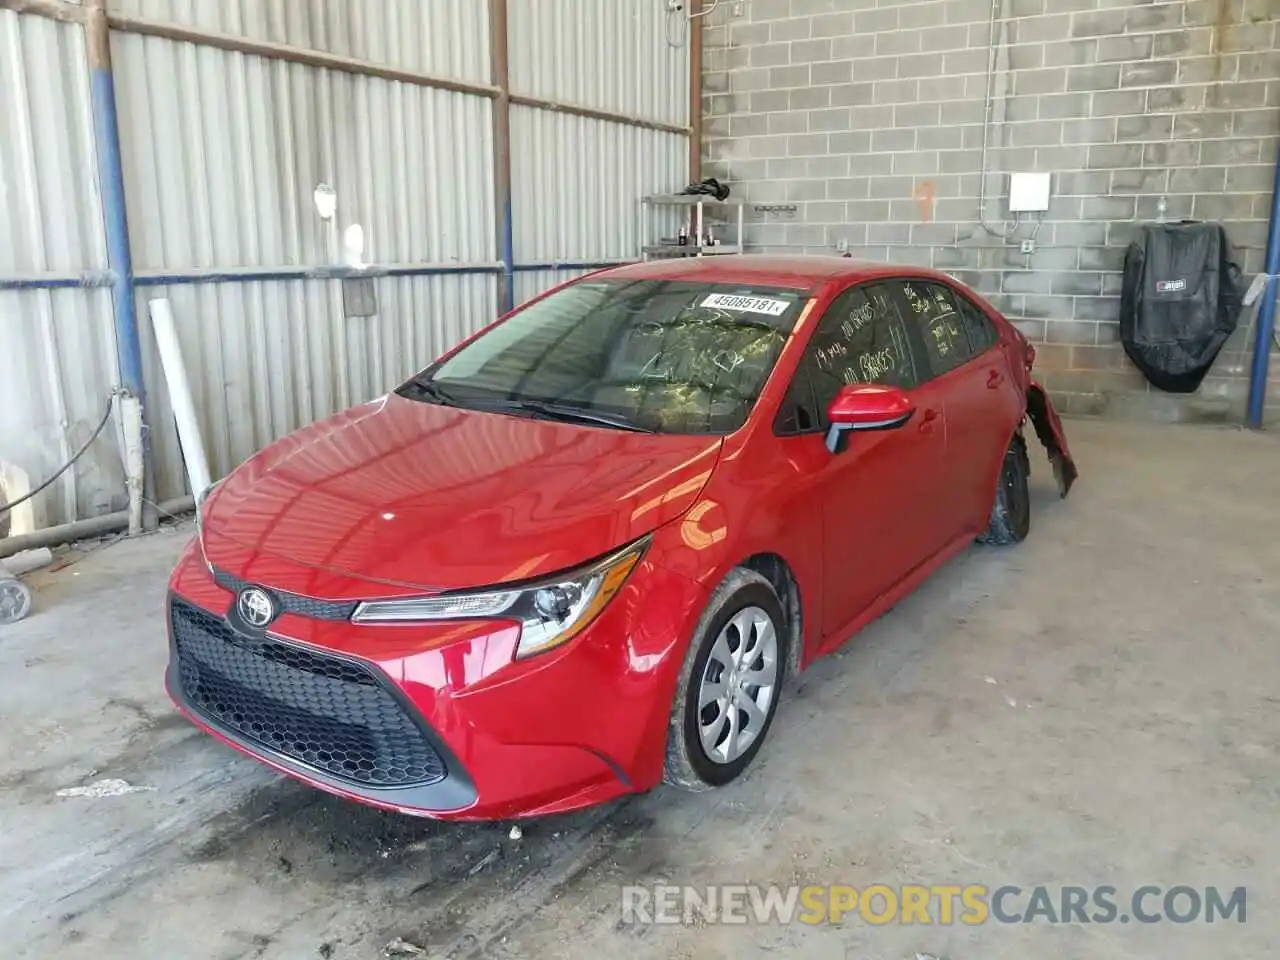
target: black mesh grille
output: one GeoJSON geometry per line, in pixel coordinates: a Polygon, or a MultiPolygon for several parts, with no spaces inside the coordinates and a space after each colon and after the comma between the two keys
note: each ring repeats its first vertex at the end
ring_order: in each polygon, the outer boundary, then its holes
{"type": "Polygon", "coordinates": [[[191,705],[221,726],[242,737],[340,779],[380,787],[423,785],[443,780],[446,771],[440,758],[417,725],[370,670],[356,663],[310,651],[266,637],[253,639],[237,634],[222,620],[176,599],[172,601],[172,625],[182,691],[191,705]]]}
{"type": "MultiPolygon", "coordinates": [[[[335,621],[345,621],[350,619],[357,606],[357,602],[339,601],[329,601],[268,589],[269,593],[277,600],[281,612],[318,620],[335,621]]],[[[214,576],[216,582],[224,589],[234,593],[238,593],[252,584],[222,571],[215,571],[214,576]]]]}

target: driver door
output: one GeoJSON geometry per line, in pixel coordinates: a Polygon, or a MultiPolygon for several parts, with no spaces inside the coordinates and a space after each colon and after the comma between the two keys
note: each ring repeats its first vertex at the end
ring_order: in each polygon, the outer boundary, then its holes
{"type": "Polygon", "coordinates": [[[779,416],[780,433],[791,432],[798,447],[793,462],[810,474],[805,485],[821,514],[823,649],[843,641],[845,629],[878,598],[944,546],[945,537],[939,527],[936,504],[938,489],[945,484],[945,411],[940,392],[928,382],[922,359],[916,356],[897,299],[883,282],[855,286],[838,297],[815,329],[779,416]],[[851,432],[842,451],[833,455],[825,448],[826,410],[842,386],[853,383],[884,383],[907,389],[916,409],[909,421],[895,429],[851,432]]]}

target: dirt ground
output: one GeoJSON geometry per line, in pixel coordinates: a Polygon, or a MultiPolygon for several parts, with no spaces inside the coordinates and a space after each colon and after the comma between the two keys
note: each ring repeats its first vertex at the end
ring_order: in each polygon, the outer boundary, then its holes
{"type": "Polygon", "coordinates": [[[1280,941],[1280,768],[1276,637],[1280,635],[1280,440],[1229,428],[1068,422],[1082,477],[1068,501],[1058,501],[1036,447],[1033,534],[1017,549],[973,548],[788,691],[766,747],[749,775],[727,789],[698,796],[663,789],[591,812],[521,825],[452,826],[372,812],[289,782],[198,733],[174,714],[162,690],[164,581],[190,526],[72,556],[74,564],[34,576],[38,608],[26,622],[0,630],[0,932],[7,956],[42,958],[373,960],[398,941],[401,955],[435,958],[802,958],[996,960],[1000,958],[1269,957],[1280,941]],[[662,884],[868,884],[1113,885],[1123,898],[1140,885],[1247,887],[1247,922],[870,924],[855,916],[836,924],[623,924],[622,886],[662,884]],[[118,796],[58,796],[108,777],[138,789],[118,796]]]}

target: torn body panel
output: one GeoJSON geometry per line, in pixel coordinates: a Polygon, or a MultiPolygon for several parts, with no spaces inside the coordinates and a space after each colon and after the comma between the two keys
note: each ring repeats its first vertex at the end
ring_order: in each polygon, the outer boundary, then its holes
{"type": "Polygon", "coordinates": [[[1027,413],[1032,422],[1036,435],[1047,451],[1061,497],[1065,498],[1078,476],[1078,470],[1070,453],[1060,419],[1043,386],[1033,379],[1029,379],[1027,390],[1027,413]]]}

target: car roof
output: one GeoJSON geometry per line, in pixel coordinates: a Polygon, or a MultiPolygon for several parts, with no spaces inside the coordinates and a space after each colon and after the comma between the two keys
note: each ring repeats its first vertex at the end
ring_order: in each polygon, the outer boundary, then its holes
{"type": "Polygon", "coordinates": [[[946,279],[946,275],[928,268],[860,260],[838,256],[809,255],[729,254],[715,256],[668,258],[610,268],[590,275],[594,278],[638,280],[682,280],[710,283],[736,283],[773,286],[810,290],[826,282],[838,280],[848,282],[898,276],[946,279]]]}

